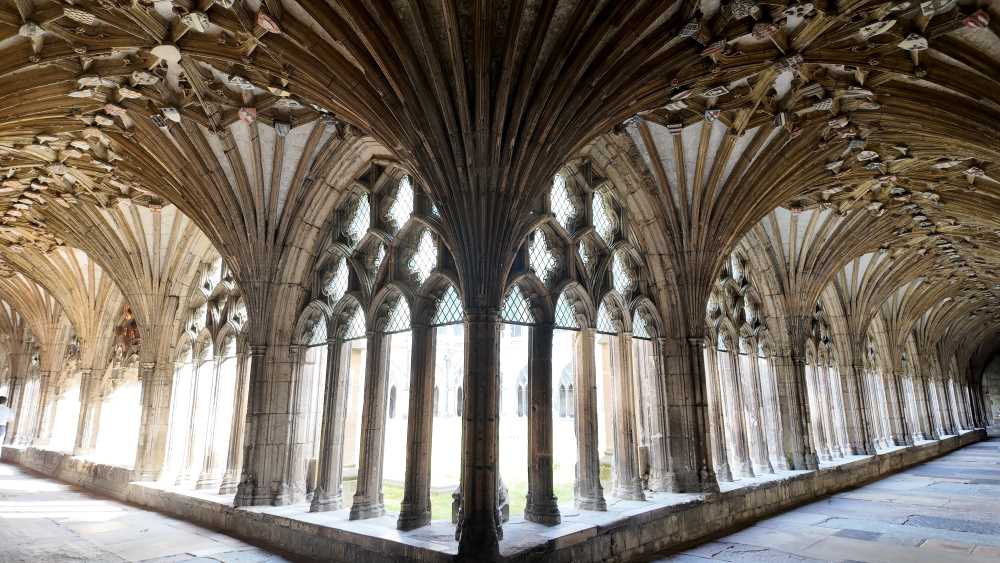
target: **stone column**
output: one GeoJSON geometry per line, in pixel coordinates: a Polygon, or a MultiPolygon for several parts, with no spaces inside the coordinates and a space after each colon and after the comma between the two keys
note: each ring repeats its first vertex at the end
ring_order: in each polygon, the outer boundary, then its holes
{"type": "Polygon", "coordinates": [[[195,486],[200,473],[201,465],[199,457],[198,441],[196,437],[205,435],[205,429],[198,427],[198,420],[203,410],[211,406],[206,404],[212,399],[200,395],[200,389],[204,380],[211,377],[214,371],[214,363],[211,359],[199,362],[196,361],[192,363],[190,414],[189,429],[189,437],[177,484],[184,486],[195,486]]]}
{"type": "Polygon", "coordinates": [[[806,386],[807,390],[809,411],[811,415],[810,420],[815,451],[816,451],[820,461],[830,461],[832,458],[825,439],[825,434],[824,421],[822,417],[822,405],[820,397],[818,379],[818,368],[813,364],[808,364],[805,366],[806,372],[806,386]]]}
{"type": "Polygon", "coordinates": [[[206,422],[204,430],[204,439],[201,470],[196,485],[196,489],[218,489],[221,485],[221,470],[218,466],[218,454],[216,445],[217,439],[217,412],[219,408],[219,402],[221,380],[220,373],[222,356],[217,356],[211,360],[210,371],[208,375],[210,385],[209,394],[206,399],[208,404],[206,422]]]}
{"type": "Polygon", "coordinates": [[[772,357],[772,374],[776,391],[777,409],[780,420],[780,437],[785,468],[792,470],[814,469],[816,458],[811,446],[811,438],[808,434],[807,425],[808,412],[803,407],[802,395],[807,394],[802,390],[805,378],[804,362],[797,364],[793,358],[786,354],[777,354],[772,357]]]}
{"type": "Polygon", "coordinates": [[[552,323],[540,323],[530,328],[529,347],[529,367],[527,397],[528,411],[528,493],[524,516],[527,521],[548,525],[558,525],[561,520],[557,500],[554,494],[553,463],[552,380],[552,361],[553,327],[552,323]]]}
{"type": "Polygon", "coordinates": [[[659,336],[643,347],[648,351],[644,358],[650,393],[648,399],[650,407],[649,428],[649,445],[650,473],[648,486],[653,491],[659,492],[676,491],[677,487],[669,445],[668,434],[667,406],[668,402],[666,389],[668,376],[665,368],[666,348],[666,340],[659,336]]]}
{"type": "Polygon", "coordinates": [[[771,464],[774,469],[783,471],[788,469],[788,464],[781,439],[782,429],[782,420],[777,400],[778,394],[774,375],[775,371],[772,365],[771,359],[763,356],[758,356],[754,359],[758,367],[758,372],[762,377],[762,390],[766,388],[768,392],[763,397],[762,407],[765,416],[763,424],[767,438],[771,464]]]}
{"type": "Polygon", "coordinates": [[[718,352],[714,346],[708,346],[704,352],[705,356],[706,377],[708,397],[707,411],[709,436],[711,443],[711,459],[714,463],[714,471],[719,481],[729,482],[734,480],[729,464],[726,448],[725,430],[723,420],[723,413],[718,364],[718,352]]]}
{"type": "Polygon", "coordinates": [[[614,497],[631,500],[645,500],[639,471],[638,454],[638,436],[636,424],[634,380],[632,369],[631,334],[623,332],[612,338],[612,363],[613,397],[615,408],[613,416],[615,422],[614,435],[614,497]]]}
{"type": "Polygon", "coordinates": [[[39,373],[40,383],[38,414],[35,427],[33,445],[40,448],[47,446],[51,436],[52,425],[55,415],[57,395],[52,372],[43,372],[39,373]]]}
{"type": "Polygon", "coordinates": [[[13,404],[14,414],[14,424],[8,429],[7,434],[13,438],[8,442],[20,446],[27,444],[30,440],[30,433],[35,428],[32,420],[33,414],[32,379],[28,376],[20,378],[20,384],[16,400],[13,404]]]}
{"type": "Polygon", "coordinates": [[[382,491],[382,483],[389,353],[389,337],[381,332],[370,331],[367,335],[367,355],[362,420],[360,452],[358,468],[357,487],[350,513],[350,520],[373,518],[385,514],[382,491]]]}
{"type": "Polygon", "coordinates": [[[264,374],[268,348],[266,345],[249,345],[250,357],[247,422],[240,481],[233,504],[238,507],[271,504],[271,492],[267,483],[258,483],[257,473],[263,470],[267,462],[263,458],[266,445],[260,443],[266,430],[261,428],[263,415],[262,411],[266,408],[264,374]]]}
{"type": "Polygon", "coordinates": [[[92,454],[95,447],[101,408],[99,395],[100,376],[97,370],[85,368],[80,370],[81,375],[80,408],[77,432],[73,454],[75,456],[84,456],[92,454]]]}
{"type": "Polygon", "coordinates": [[[404,484],[404,493],[397,525],[399,530],[409,530],[429,524],[431,520],[431,507],[430,494],[433,423],[433,395],[436,365],[436,329],[424,323],[411,322],[412,343],[407,434],[406,466],[404,484]]]}
{"type": "Polygon", "coordinates": [[[946,401],[948,407],[948,411],[952,421],[955,434],[959,434],[965,429],[958,412],[954,389],[954,381],[950,378],[944,382],[946,401]]]}
{"type": "Polygon", "coordinates": [[[219,494],[224,495],[235,494],[239,485],[241,470],[246,426],[249,383],[249,364],[247,355],[243,353],[237,353],[235,403],[228,447],[227,466],[220,485],[219,494]]]}
{"type": "Polygon", "coordinates": [[[491,560],[499,557],[499,540],[503,538],[502,522],[499,506],[499,469],[498,465],[499,445],[499,405],[500,377],[499,368],[500,320],[497,308],[467,308],[465,318],[465,367],[463,377],[464,401],[463,408],[461,507],[456,530],[459,547],[458,554],[460,558],[491,560]]]}
{"type": "Polygon", "coordinates": [[[598,412],[596,382],[595,349],[595,328],[584,328],[576,334],[576,368],[575,379],[576,401],[575,420],[578,458],[576,468],[575,505],[578,509],[603,511],[607,509],[600,480],[600,455],[598,443],[598,412]]]}
{"type": "Polygon", "coordinates": [[[135,464],[134,479],[142,481],[153,481],[160,475],[165,463],[168,437],[173,381],[173,365],[158,366],[155,362],[141,362],[139,375],[142,387],[142,409],[139,442],[135,464]]]}
{"type": "Polygon", "coordinates": [[[808,380],[808,373],[805,358],[801,355],[794,355],[792,359],[794,388],[798,401],[799,411],[801,415],[801,426],[800,433],[804,467],[796,467],[796,469],[804,469],[813,470],[818,469],[819,465],[818,445],[814,443],[813,427],[809,403],[808,380]]]}
{"type": "Polygon", "coordinates": [[[830,368],[826,365],[817,367],[816,373],[821,410],[820,414],[823,424],[824,439],[828,450],[832,458],[842,458],[843,454],[836,438],[835,430],[833,424],[833,404],[831,398],[830,368]]]}
{"type": "MultiPolygon", "coordinates": [[[[24,378],[12,374],[9,379],[8,398],[6,406],[15,410],[15,418],[8,423],[4,439],[4,443],[11,446],[15,440],[16,427],[18,423],[18,416],[19,405],[22,401],[24,382],[24,378]]],[[[13,366],[13,359],[11,363],[13,366]]]]}
{"type": "Polygon", "coordinates": [[[891,437],[895,446],[903,446],[912,445],[911,437],[906,418],[905,402],[902,391],[902,373],[898,372],[894,372],[887,376],[887,392],[886,392],[890,421],[891,437]]]}
{"type": "Polygon", "coordinates": [[[718,354],[719,388],[725,423],[729,428],[732,439],[733,452],[735,456],[736,470],[741,477],[754,477],[755,475],[751,464],[744,412],[745,412],[740,382],[741,376],[738,372],[737,352],[733,350],[724,351],[720,350],[718,354]]]}
{"type": "Polygon", "coordinates": [[[764,425],[765,418],[761,385],[761,376],[756,356],[751,350],[747,354],[739,354],[741,386],[745,395],[745,417],[748,422],[749,428],[751,452],[751,459],[756,473],[775,473],[769,457],[764,425]]]}
{"type": "Polygon", "coordinates": [[[929,432],[929,439],[936,440],[940,440],[943,433],[941,428],[939,415],[937,411],[936,398],[933,386],[933,379],[927,375],[921,376],[921,385],[923,392],[926,408],[927,423],[929,432]]]}
{"type": "Polygon", "coordinates": [[[852,449],[857,446],[857,451],[851,451],[857,455],[874,455],[876,451],[874,441],[875,425],[874,416],[874,396],[870,393],[865,369],[863,364],[860,360],[852,366],[852,378],[853,394],[852,401],[858,415],[852,418],[858,422],[857,440],[860,440],[856,445],[852,443],[852,449]]]}
{"type": "Polygon", "coordinates": [[[317,484],[310,507],[310,512],[318,512],[338,510],[343,507],[342,487],[343,453],[345,420],[350,370],[351,343],[330,339],[328,343],[328,349],[324,391],[325,395],[322,418],[321,443],[319,455],[317,484]]]}

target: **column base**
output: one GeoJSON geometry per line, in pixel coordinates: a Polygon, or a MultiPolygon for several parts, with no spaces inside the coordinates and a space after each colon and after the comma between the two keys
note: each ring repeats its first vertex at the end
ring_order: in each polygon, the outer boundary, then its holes
{"type": "Polygon", "coordinates": [[[646,501],[645,496],[640,483],[636,480],[631,482],[617,483],[615,484],[613,496],[616,498],[624,500],[631,500],[646,501]]]}
{"type": "Polygon", "coordinates": [[[809,452],[804,457],[805,470],[819,470],[819,458],[815,452],[809,452]]]}
{"type": "Polygon", "coordinates": [[[540,524],[551,526],[561,524],[561,516],[558,507],[558,503],[556,497],[550,497],[538,502],[533,502],[529,499],[528,503],[525,509],[524,518],[529,521],[540,524]]]}
{"type": "Polygon", "coordinates": [[[607,504],[602,495],[598,497],[576,497],[574,501],[575,507],[580,510],[599,511],[607,511],[607,504]]]}
{"type": "Polygon", "coordinates": [[[730,482],[734,481],[733,475],[728,463],[724,463],[715,467],[715,474],[717,478],[717,481],[726,482],[730,482]]]}
{"type": "Polygon", "coordinates": [[[156,481],[158,476],[160,472],[157,470],[142,469],[140,470],[134,470],[132,478],[133,481],[148,482],[156,481]]]}
{"type": "Polygon", "coordinates": [[[750,478],[754,478],[755,474],[752,466],[749,461],[744,461],[739,468],[739,472],[741,477],[750,478]]]}
{"type": "Polygon", "coordinates": [[[360,501],[356,500],[351,508],[349,518],[351,520],[360,520],[380,517],[385,514],[384,504],[380,502],[360,501]]]}
{"type": "Polygon", "coordinates": [[[202,474],[197,481],[195,485],[195,490],[211,490],[218,489],[221,485],[221,480],[210,475],[206,474],[202,474]]]}
{"type": "Polygon", "coordinates": [[[842,449],[838,446],[834,446],[831,450],[831,456],[835,459],[839,459],[844,457],[844,455],[842,449]]]}
{"type": "Polygon", "coordinates": [[[677,476],[672,472],[665,472],[665,473],[650,476],[648,485],[650,490],[656,492],[678,492],[677,476]]]}
{"type": "Polygon", "coordinates": [[[411,507],[401,506],[401,510],[397,522],[397,529],[403,531],[416,529],[430,524],[431,520],[431,512],[429,508],[424,510],[416,510],[411,507]]]}
{"type": "Polygon", "coordinates": [[[226,474],[223,478],[219,490],[219,495],[225,495],[234,494],[237,492],[238,484],[238,479],[234,475],[226,474]]]}
{"type": "Polygon", "coordinates": [[[773,466],[769,464],[763,465],[765,464],[754,464],[753,468],[756,475],[762,475],[771,474],[775,473],[773,466]]]}
{"type": "Polygon", "coordinates": [[[312,500],[310,504],[310,512],[321,512],[334,511],[343,508],[343,498],[341,490],[334,493],[327,493],[320,488],[314,491],[312,500]]]}
{"type": "Polygon", "coordinates": [[[913,445],[911,437],[907,435],[902,435],[898,436],[893,436],[893,445],[898,446],[904,447],[913,445]]]}

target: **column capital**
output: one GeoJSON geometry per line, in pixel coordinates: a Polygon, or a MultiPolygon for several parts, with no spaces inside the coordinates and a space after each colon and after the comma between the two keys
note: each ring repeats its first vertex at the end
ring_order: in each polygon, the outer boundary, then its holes
{"type": "Polygon", "coordinates": [[[693,337],[687,337],[687,341],[689,346],[696,347],[700,347],[704,346],[705,340],[704,336],[695,336],[693,337]]]}
{"type": "Polygon", "coordinates": [[[264,356],[267,350],[268,346],[266,345],[262,345],[251,344],[249,347],[249,351],[251,356],[264,356]]]}

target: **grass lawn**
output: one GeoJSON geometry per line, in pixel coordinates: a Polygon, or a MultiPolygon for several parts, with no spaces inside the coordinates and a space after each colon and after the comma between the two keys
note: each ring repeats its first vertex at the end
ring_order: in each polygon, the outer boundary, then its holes
{"type": "MultiPolygon", "coordinates": [[[[504,483],[508,488],[508,497],[511,517],[522,515],[525,509],[528,484],[523,481],[512,483],[504,483]]],[[[453,500],[451,491],[431,491],[432,519],[450,521],[453,500]]],[[[383,497],[386,513],[398,514],[403,496],[403,486],[384,482],[383,487],[383,497]]],[[[557,483],[554,489],[554,493],[561,505],[572,505],[574,497],[573,483],[557,483]]],[[[353,501],[356,485],[356,480],[345,480],[343,484],[343,496],[345,507],[349,507],[353,501]]],[[[610,465],[602,464],[600,474],[601,483],[607,492],[610,486],[611,470],[610,465]]]]}

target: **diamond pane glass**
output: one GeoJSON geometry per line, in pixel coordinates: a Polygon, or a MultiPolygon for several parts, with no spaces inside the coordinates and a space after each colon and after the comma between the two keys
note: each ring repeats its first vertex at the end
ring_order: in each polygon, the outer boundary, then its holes
{"type": "Polygon", "coordinates": [[[514,286],[508,294],[503,305],[501,316],[502,320],[509,323],[524,324],[533,324],[535,320],[528,301],[523,294],[518,286],[514,286]]]}
{"type": "Polygon", "coordinates": [[[390,311],[384,332],[389,333],[402,332],[410,329],[410,311],[405,299],[400,296],[390,311]]]}
{"type": "Polygon", "coordinates": [[[613,255],[612,264],[612,283],[614,288],[621,294],[626,294],[634,288],[635,281],[627,258],[620,253],[613,255]]]}
{"type": "Polygon", "coordinates": [[[458,294],[454,287],[449,285],[447,289],[438,300],[435,314],[431,322],[432,326],[438,326],[458,323],[462,322],[464,318],[462,305],[458,294]]]}
{"type": "Polygon", "coordinates": [[[370,208],[368,194],[363,194],[359,199],[350,222],[347,229],[347,233],[351,239],[355,244],[361,239],[370,227],[370,208]]]}
{"type": "Polygon", "coordinates": [[[395,200],[389,210],[390,217],[393,221],[397,230],[403,226],[412,214],[414,206],[414,199],[411,181],[409,176],[404,176],[400,182],[399,187],[397,191],[395,200]]]}
{"type": "Polygon", "coordinates": [[[418,281],[422,284],[426,280],[437,265],[437,249],[429,230],[424,230],[421,236],[416,250],[410,261],[410,268],[417,276],[418,281]]]}
{"type": "Polygon", "coordinates": [[[605,304],[603,302],[599,308],[597,317],[596,328],[597,332],[608,334],[616,334],[617,332],[613,323],[610,315],[605,304]]]}
{"type": "Polygon", "coordinates": [[[612,242],[612,237],[614,229],[614,224],[603,194],[595,191],[592,206],[593,222],[595,229],[604,241],[608,243],[612,242]]]}
{"type": "Polygon", "coordinates": [[[366,333],[366,328],[365,317],[361,307],[356,307],[353,314],[348,322],[348,325],[343,337],[344,340],[350,340],[364,337],[366,333]]]}
{"type": "Polygon", "coordinates": [[[565,292],[563,292],[557,301],[555,312],[555,326],[564,329],[579,329],[579,328],[573,308],[565,292]]]}
{"type": "Polygon", "coordinates": [[[637,310],[633,317],[633,337],[643,339],[651,339],[651,336],[647,320],[637,310]]]}
{"type": "Polygon", "coordinates": [[[546,238],[543,231],[539,230],[534,233],[533,239],[529,248],[529,260],[531,268],[542,282],[548,282],[555,270],[557,265],[556,258],[548,247],[546,238]]]}
{"type": "Polygon", "coordinates": [[[557,174],[554,178],[550,198],[552,211],[560,225],[569,232],[571,223],[576,214],[576,209],[566,186],[566,180],[561,174],[557,174]]]}
{"type": "Polygon", "coordinates": [[[337,302],[346,292],[348,285],[349,272],[345,257],[341,257],[336,264],[328,274],[329,277],[326,281],[323,291],[331,303],[337,302]]]}

